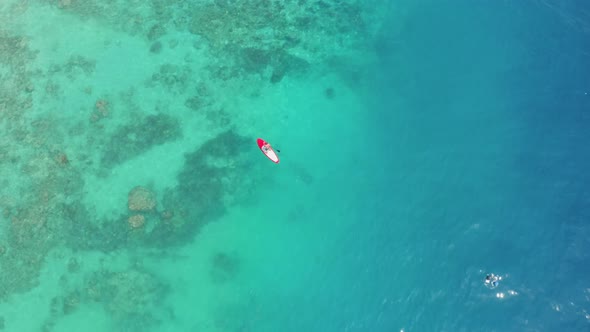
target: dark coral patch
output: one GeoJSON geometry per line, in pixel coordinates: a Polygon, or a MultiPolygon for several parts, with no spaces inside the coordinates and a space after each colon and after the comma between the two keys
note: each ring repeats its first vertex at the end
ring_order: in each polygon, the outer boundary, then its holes
{"type": "Polygon", "coordinates": [[[201,226],[223,214],[226,209],[226,204],[233,202],[242,190],[247,190],[251,185],[252,177],[247,175],[250,169],[250,159],[242,151],[247,151],[246,147],[251,141],[229,130],[208,141],[195,151],[185,156],[185,163],[177,178],[178,186],[165,193],[162,206],[173,216],[161,222],[152,230],[147,239],[149,245],[180,245],[193,239],[195,233],[201,226]]]}
{"type": "Polygon", "coordinates": [[[224,252],[217,252],[212,256],[211,261],[211,267],[210,274],[213,281],[219,283],[228,281],[234,278],[237,274],[240,266],[240,262],[237,256],[235,255],[224,252]]]}
{"type": "Polygon", "coordinates": [[[147,151],[153,147],[159,145],[175,140],[181,137],[181,130],[179,121],[169,115],[161,114],[149,115],[135,123],[125,125],[118,128],[111,137],[104,150],[101,161],[103,165],[108,167],[116,165],[133,158],[147,151]]]}

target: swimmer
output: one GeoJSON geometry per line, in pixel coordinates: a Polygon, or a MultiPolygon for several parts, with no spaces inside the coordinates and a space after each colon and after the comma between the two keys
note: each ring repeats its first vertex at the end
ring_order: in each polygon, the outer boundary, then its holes
{"type": "MultiPolygon", "coordinates": [[[[260,148],[262,149],[264,153],[266,153],[272,149],[270,145],[270,144],[267,143],[265,144],[260,148]]],[[[278,149],[274,149],[279,153],[282,152],[278,149]]]]}
{"type": "Polygon", "coordinates": [[[501,277],[494,275],[496,274],[490,273],[492,274],[487,274],[484,281],[486,286],[492,289],[497,287],[501,278],[501,277]]]}

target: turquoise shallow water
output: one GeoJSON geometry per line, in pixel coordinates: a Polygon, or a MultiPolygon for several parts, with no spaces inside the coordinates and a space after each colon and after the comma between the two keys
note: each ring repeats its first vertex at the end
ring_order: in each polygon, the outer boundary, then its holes
{"type": "Polygon", "coordinates": [[[452,6],[438,1],[262,1],[258,2],[14,0],[0,3],[0,222],[0,331],[583,331],[589,329],[588,236],[590,91],[587,38],[590,29],[587,5],[574,1],[481,2],[457,1],[452,6]],[[281,150],[279,166],[267,161],[255,145],[260,136],[281,150]],[[483,283],[488,272],[502,277],[494,290],[483,283]]]}

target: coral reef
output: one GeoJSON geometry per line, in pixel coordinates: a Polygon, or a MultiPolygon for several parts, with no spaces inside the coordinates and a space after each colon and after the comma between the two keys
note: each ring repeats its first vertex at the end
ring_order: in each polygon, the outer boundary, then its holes
{"type": "Polygon", "coordinates": [[[83,301],[90,301],[100,303],[109,313],[119,325],[123,325],[127,328],[132,327],[134,328],[124,330],[137,331],[145,330],[151,325],[157,323],[155,312],[155,309],[159,307],[168,290],[166,286],[159,281],[155,276],[145,271],[134,269],[130,269],[125,271],[116,272],[105,270],[98,271],[91,274],[85,284],[82,297],[83,301]]]}
{"type": "Polygon", "coordinates": [[[185,102],[185,106],[190,109],[194,111],[196,111],[200,110],[205,106],[207,105],[206,101],[202,98],[199,96],[195,96],[188,98],[185,102]]]}
{"type": "MultiPolygon", "coordinates": [[[[226,206],[243,201],[256,182],[256,178],[247,176],[252,169],[248,166],[250,162],[244,155],[235,152],[240,146],[249,143],[246,139],[228,130],[203,145],[196,151],[186,156],[185,166],[179,175],[178,186],[167,190],[164,196],[163,209],[158,213],[155,193],[139,185],[130,191],[127,202],[130,214],[122,214],[119,220],[105,220],[101,222],[88,217],[85,211],[73,211],[71,215],[79,215],[80,222],[71,231],[69,246],[77,249],[88,250],[92,249],[108,252],[122,248],[129,248],[137,246],[152,247],[177,246],[191,240],[202,225],[215,219],[225,212],[226,206]]],[[[232,275],[231,271],[222,267],[218,275],[232,275]]],[[[224,262],[220,258],[217,262],[224,262]]]]}
{"type": "Polygon", "coordinates": [[[136,186],[129,192],[128,197],[128,209],[132,211],[151,211],[155,209],[156,205],[156,194],[147,188],[140,186],[136,186]]]}
{"type": "MultiPolygon", "coordinates": [[[[42,127],[37,127],[36,130],[26,133],[19,140],[12,140],[13,144],[30,144],[37,141],[42,142],[33,155],[21,154],[23,160],[20,167],[20,187],[14,188],[19,195],[12,195],[0,201],[0,207],[3,211],[5,217],[9,220],[6,248],[7,253],[0,256],[0,297],[13,292],[24,292],[36,285],[40,269],[48,252],[57,245],[65,243],[68,234],[75,224],[75,220],[70,218],[68,211],[72,206],[79,203],[71,202],[67,197],[77,196],[81,192],[82,186],[79,171],[74,167],[70,167],[68,159],[60,158],[56,159],[56,153],[47,149],[45,144],[49,144],[56,138],[47,134],[42,127]]],[[[15,165],[10,162],[7,166],[0,162],[0,172],[14,172],[15,165]]],[[[19,146],[10,147],[19,152],[19,146]]]]}
{"type": "Polygon", "coordinates": [[[36,59],[36,54],[28,48],[28,42],[26,38],[11,35],[0,27],[0,63],[2,70],[0,74],[0,122],[10,125],[7,121],[17,121],[21,119],[27,110],[31,108],[32,104],[32,100],[30,94],[32,91],[32,72],[28,66],[28,62],[36,59]]]}
{"type": "Polygon", "coordinates": [[[50,316],[43,326],[47,331],[51,331],[56,322],[65,315],[71,314],[81,306],[90,303],[102,305],[112,318],[117,330],[126,331],[147,331],[158,324],[158,313],[162,308],[162,301],[168,293],[168,288],[149,272],[136,268],[131,268],[123,271],[114,271],[103,269],[91,272],[84,278],[82,284],[72,287],[65,286],[63,296],[59,295],[53,298],[50,303],[50,316]]]}
{"type": "Polygon", "coordinates": [[[162,48],[162,43],[159,41],[155,41],[150,47],[150,52],[153,53],[157,54],[161,52],[162,48]]]}
{"type": "Polygon", "coordinates": [[[66,166],[69,164],[69,160],[66,153],[60,151],[55,154],[55,161],[61,166],[66,166]]]}
{"type": "Polygon", "coordinates": [[[245,75],[254,73],[264,75],[268,67],[272,69],[269,79],[271,83],[279,83],[285,75],[306,71],[309,65],[324,62],[365,45],[369,31],[363,16],[363,8],[360,1],[348,0],[334,2],[318,0],[287,2],[266,0],[229,2],[220,0],[195,6],[192,11],[191,21],[188,28],[191,33],[201,36],[207,40],[211,51],[224,61],[227,66],[234,66],[245,75]]]}
{"type": "Polygon", "coordinates": [[[247,191],[252,189],[256,178],[247,174],[253,170],[249,166],[251,161],[246,155],[239,152],[245,150],[240,147],[252,142],[230,130],[225,132],[206,142],[197,150],[190,154],[186,155],[185,164],[178,176],[178,186],[165,193],[163,204],[165,210],[170,212],[170,218],[160,221],[147,236],[146,242],[152,245],[170,246],[179,245],[191,240],[201,226],[217,217],[225,212],[226,205],[239,201],[247,191]]]}
{"type": "Polygon", "coordinates": [[[182,66],[171,64],[165,64],[160,66],[158,72],[153,74],[150,81],[149,80],[148,85],[159,85],[165,88],[169,91],[173,93],[183,93],[187,88],[191,80],[192,74],[192,69],[188,66],[182,66]]]}
{"type": "Polygon", "coordinates": [[[210,112],[213,106],[218,98],[213,94],[208,85],[204,82],[200,81],[195,84],[194,93],[189,97],[185,101],[184,105],[192,111],[197,112],[205,111],[206,112],[210,112]]]}
{"type": "Polygon", "coordinates": [[[194,9],[189,29],[192,33],[200,35],[208,40],[213,49],[223,49],[227,45],[260,45],[270,48],[278,48],[281,38],[276,38],[276,33],[281,33],[287,28],[288,22],[279,2],[264,1],[238,1],[230,5],[221,1],[206,4],[194,9]],[[256,32],[267,27],[274,29],[266,34],[256,32]]]}
{"type": "Polygon", "coordinates": [[[135,214],[135,215],[130,216],[127,220],[131,228],[136,229],[143,227],[145,223],[145,218],[143,215],[139,214],[135,214]]]}
{"type": "Polygon", "coordinates": [[[68,60],[63,68],[66,74],[69,79],[75,79],[79,74],[83,74],[87,76],[93,73],[95,69],[96,65],[96,60],[92,59],[89,59],[79,55],[74,55],[68,60]]]}
{"type": "Polygon", "coordinates": [[[100,99],[96,101],[94,110],[91,115],[90,120],[93,122],[95,122],[107,117],[108,117],[111,111],[111,106],[109,102],[105,99],[100,99]]]}
{"type": "Polygon", "coordinates": [[[228,281],[234,278],[237,274],[239,270],[240,264],[239,258],[235,254],[231,253],[221,252],[216,252],[211,259],[211,264],[210,275],[212,280],[217,283],[220,283],[228,281]]]}
{"type": "Polygon", "coordinates": [[[101,221],[92,219],[92,218],[79,220],[76,226],[70,230],[67,243],[70,248],[77,250],[96,250],[104,252],[111,252],[115,250],[123,248],[129,245],[129,226],[125,217],[120,220],[107,220],[101,221]]]}
{"type": "Polygon", "coordinates": [[[73,273],[74,273],[78,272],[80,268],[80,264],[78,260],[75,258],[73,257],[68,260],[67,268],[68,272],[73,273]]]}
{"type": "Polygon", "coordinates": [[[73,291],[64,297],[63,302],[63,313],[65,314],[69,314],[76,310],[79,305],[81,300],[81,296],[80,292],[76,291],[73,291]]]}
{"type": "Polygon", "coordinates": [[[165,114],[158,114],[147,116],[139,119],[136,123],[129,124],[119,127],[110,138],[105,147],[101,160],[103,166],[110,167],[116,165],[141,154],[154,146],[163,144],[174,140],[181,137],[181,132],[180,123],[174,118],[165,114]]]}
{"type": "Polygon", "coordinates": [[[153,41],[157,40],[159,38],[164,35],[165,35],[166,31],[164,27],[160,24],[156,24],[152,25],[147,34],[148,40],[153,41]]]}
{"type": "Polygon", "coordinates": [[[145,21],[147,19],[146,15],[140,6],[130,6],[128,3],[115,0],[39,0],[53,5],[62,11],[66,13],[74,15],[85,21],[90,19],[98,21],[105,25],[111,26],[114,29],[124,31],[133,35],[142,34],[146,34],[148,28],[145,21]]]}

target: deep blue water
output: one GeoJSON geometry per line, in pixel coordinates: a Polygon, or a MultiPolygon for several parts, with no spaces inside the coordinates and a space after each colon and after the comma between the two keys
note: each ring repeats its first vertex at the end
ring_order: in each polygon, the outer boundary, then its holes
{"type": "Polygon", "coordinates": [[[392,36],[386,28],[376,46],[380,59],[372,89],[375,99],[371,111],[376,131],[371,138],[386,159],[363,165],[371,170],[370,184],[358,202],[360,212],[348,236],[342,239],[341,280],[330,286],[334,326],[318,326],[317,331],[580,331],[590,330],[588,268],[590,264],[590,185],[590,82],[589,3],[583,2],[501,1],[411,1],[392,4],[392,20],[398,20],[400,7],[408,13],[399,32],[397,21],[391,21],[392,36]],[[504,276],[498,288],[492,290],[483,286],[484,275],[491,272],[504,276]]]}

